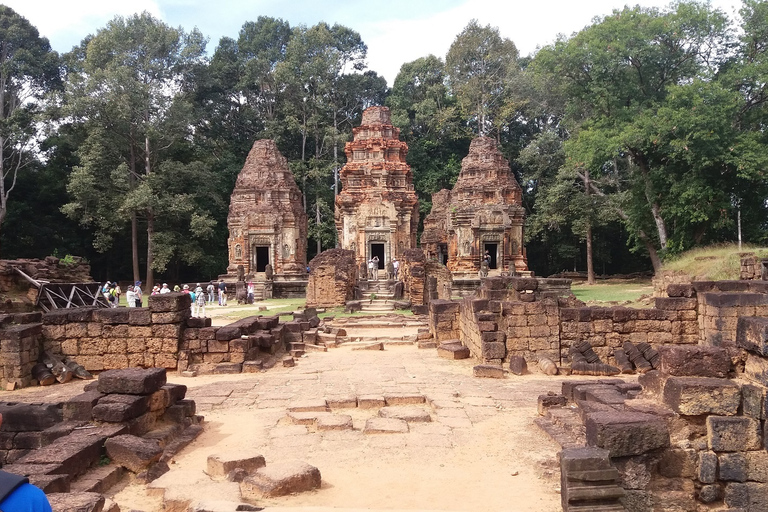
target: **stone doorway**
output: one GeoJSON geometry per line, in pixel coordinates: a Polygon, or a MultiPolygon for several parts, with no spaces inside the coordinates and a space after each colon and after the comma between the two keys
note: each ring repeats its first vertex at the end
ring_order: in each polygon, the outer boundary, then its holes
{"type": "Polygon", "coordinates": [[[378,263],[378,269],[384,269],[385,267],[384,257],[385,253],[385,243],[370,243],[370,250],[371,258],[377,256],[379,260],[378,263]]]}
{"type": "Polygon", "coordinates": [[[446,265],[447,265],[448,259],[448,249],[447,244],[438,244],[438,260],[441,264],[446,265]]]}
{"type": "Polygon", "coordinates": [[[489,268],[492,269],[497,269],[497,261],[498,243],[493,243],[485,242],[484,245],[484,251],[483,256],[486,250],[490,255],[490,259],[489,268]]]}
{"type": "Polygon", "coordinates": [[[269,246],[254,246],[253,250],[254,263],[253,267],[255,268],[256,272],[265,272],[266,265],[270,263],[269,258],[269,246]]]}

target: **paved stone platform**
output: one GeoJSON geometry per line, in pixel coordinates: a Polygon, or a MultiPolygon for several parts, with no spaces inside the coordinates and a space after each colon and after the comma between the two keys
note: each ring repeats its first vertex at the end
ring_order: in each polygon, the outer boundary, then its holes
{"type": "Polygon", "coordinates": [[[449,361],[438,357],[435,350],[419,350],[416,345],[389,345],[382,351],[354,351],[342,344],[339,348],[298,357],[295,368],[276,367],[260,374],[212,375],[188,379],[172,376],[170,380],[189,386],[187,397],[195,400],[199,414],[206,415],[205,432],[170,463],[171,470],[145,489],[130,485],[115,495],[117,502],[147,512],[155,507],[174,507],[195,495],[210,500],[238,500],[238,483],[214,481],[205,474],[208,454],[238,450],[262,454],[268,464],[295,458],[317,467],[323,475],[321,489],[307,493],[261,500],[256,504],[269,510],[378,509],[443,510],[511,510],[510,504],[518,501],[531,504],[514,510],[559,511],[559,487],[556,457],[558,446],[534,424],[538,394],[560,390],[562,378],[531,375],[495,380],[472,378],[473,360],[449,361]],[[410,421],[402,432],[367,434],[364,429],[371,419],[379,418],[379,410],[394,403],[427,411],[432,421],[410,421]],[[320,408],[324,400],[329,410],[309,414],[348,416],[353,428],[323,429],[311,424],[295,424],[288,409],[307,403],[320,408]]]}

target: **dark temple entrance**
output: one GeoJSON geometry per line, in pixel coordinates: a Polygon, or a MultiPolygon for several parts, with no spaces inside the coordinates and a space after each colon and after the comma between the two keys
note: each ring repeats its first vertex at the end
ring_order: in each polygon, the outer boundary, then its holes
{"type": "Polygon", "coordinates": [[[378,269],[385,269],[384,258],[384,243],[371,243],[371,258],[377,255],[378,259],[378,269]]]}
{"type": "Polygon", "coordinates": [[[264,272],[267,264],[269,264],[269,246],[256,246],[254,248],[255,266],[256,272],[264,272]]]}
{"type": "Polygon", "coordinates": [[[497,251],[498,243],[484,243],[484,256],[486,251],[490,254],[490,258],[489,269],[497,269],[497,251]]]}
{"type": "Polygon", "coordinates": [[[447,244],[439,244],[438,247],[439,252],[438,257],[439,262],[444,265],[447,265],[448,259],[448,249],[447,244]]]}

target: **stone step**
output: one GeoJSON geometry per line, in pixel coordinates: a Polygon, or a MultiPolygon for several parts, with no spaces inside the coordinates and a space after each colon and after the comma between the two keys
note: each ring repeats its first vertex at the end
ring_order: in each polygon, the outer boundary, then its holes
{"type": "Polygon", "coordinates": [[[293,349],[289,351],[289,352],[292,357],[300,357],[305,354],[305,351],[303,350],[297,350],[293,349]]]}

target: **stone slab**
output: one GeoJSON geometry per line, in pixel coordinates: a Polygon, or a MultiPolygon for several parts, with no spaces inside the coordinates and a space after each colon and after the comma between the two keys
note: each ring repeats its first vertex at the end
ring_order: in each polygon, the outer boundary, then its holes
{"type": "Polygon", "coordinates": [[[504,378],[504,369],[500,366],[484,364],[473,366],[473,376],[483,378],[491,378],[500,379],[504,378]]]}
{"type": "Polygon", "coordinates": [[[160,389],[167,381],[166,369],[162,368],[152,368],[148,369],[138,368],[128,368],[124,369],[107,370],[99,374],[97,388],[100,393],[106,394],[111,393],[145,395],[151,394],[160,389]]]}
{"type": "Polygon", "coordinates": [[[731,451],[758,450],[762,447],[760,421],[752,418],[744,417],[716,416],[707,416],[706,421],[708,448],[716,452],[731,451]]]}
{"type": "Polygon", "coordinates": [[[246,471],[248,473],[252,473],[258,469],[264,467],[266,464],[264,457],[258,454],[245,454],[239,452],[237,453],[218,454],[210,455],[207,459],[207,473],[211,478],[223,480],[227,478],[232,471],[239,469],[246,471]]]}
{"type": "Polygon", "coordinates": [[[667,424],[664,419],[650,414],[622,412],[596,412],[588,415],[585,423],[587,444],[591,446],[607,449],[612,457],[618,457],[642,454],[660,448],[669,447],[670,439],[667,424]]]}
{"type": "Polygon", "coordinates": [[[679,414],[690,416],[696,416],[704,414],[727,415],[735,415],[738,411],[741,400],[741,391],[738,385],[726,379],[720,379],[705,377],[669,377],[664,385],[663,402],[679,414]]]}
{"type": "Polygon", "coordinates": [[[116,436],[107,440],[105,444],[107,454],[113,462],[120,465],[133,472],[138,473],[146,469],[154,462],[159,461],[163,451],[159,444],[156,440],[148,440],[130,434],[124,435],[116,436]]]}
{"type": "Polygon", "coordinates": [[[657,347],[660,355],[660,371],[665,374],[673,376],[690,376],[703,377],[726,378],[731,366],[730,358],[726,350],[720,347],[698,346],[681,346],[668,345],[657,347]]]}
{"type": "Polygon", "coordinates": [[[321,431],[353,430],[353,424],[352,417],[348,415],[324,414],[317,417],[316,424],[316,430],[321,431]]]}
{"type": "Polygon", "coordinates": [[[437,353],[439,357],[447,359],[454,360],[466,359],[470,357],[470,352],[469,348],[461,345],[455,344],[441,344],[437,349],[437,353]]]}
{"type": "Polygon", "coordinates": [[[329,409],[325,399],[316,399],[314,400],[306,400],[298,402],[291,403],[288,407],[288,411],[293,412],[325,412],[329,409]]]}
{"type": "Polygon", "coordinates": [[[319,488],[321,484],[321,475],[319,470],[315,467],[300,461],[285,461],[270,464],[264,467],[257,469],[255,473],[244,479],[240,484],[241,497],[247,500],[277,497],[300,492],[304,492],[319,488]]]}
{"type": "Polygon", "coordinates": [[[74,493],[53,493],[46,495],[51,506],[51,509],[57,512],[102,512],[106,501],[105,497],[99,493],[87,492],[79,492],[74,493]]]}
{"type": "Polygon", "coordinates": [[[395,418],[377,418],[369,418],[366,423],[363,433],[366,434],[381,434],[404,433],[410,432],[409,431],[408,423],[403,420],[395,418]]]}
{"type": "Polygon", "coordinates": [[[422,404],[426,402],[424,395],[417,393],[385,393],[384,398],[387,406],[404,405],[422,404]]]}
{"type": "Polygon", "coordinates": [[[357,397],[358,408],[363,409],[371,409],[383,407],[387,404],[384,396],[380,395],[362,395],[357,397]]]}
{"type": "Polygon", "coordinates": [[[383,418],[393,418],[402,420],[408,422],[432,422],[429,412],[422,408],[417,406],[388,406],[380,409],[379,412],[379,416],[383,418]]]}

